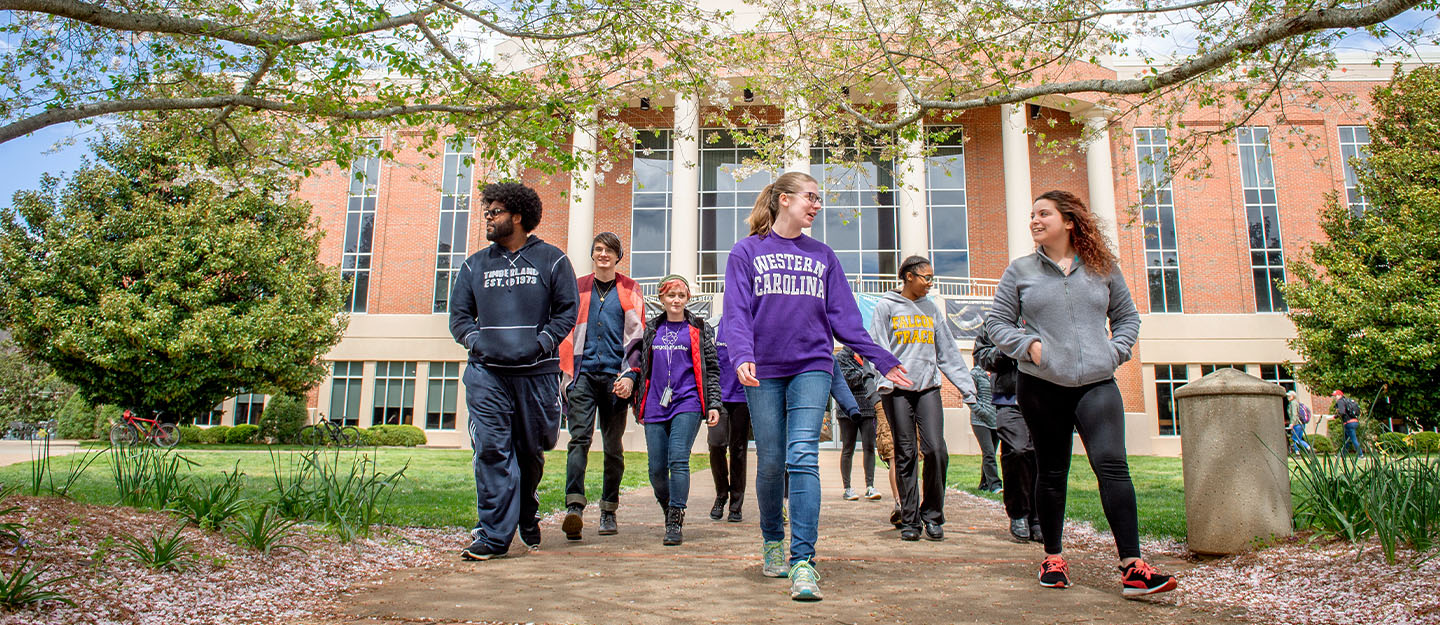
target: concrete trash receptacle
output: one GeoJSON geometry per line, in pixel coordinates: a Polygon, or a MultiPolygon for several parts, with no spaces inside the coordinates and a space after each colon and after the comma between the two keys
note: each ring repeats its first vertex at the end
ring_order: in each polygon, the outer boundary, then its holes
{"type": "Polygon", "coordinates": [[[1283,387],[1226,367],[1174,391],[1181,427],[1182,459],[1188,543],[1191,552],[1222,555],[1249,551],[1259,541],[1293,534],[1291,490],[1286,461],[1288,450],[1284,428],[1283,387]]]}

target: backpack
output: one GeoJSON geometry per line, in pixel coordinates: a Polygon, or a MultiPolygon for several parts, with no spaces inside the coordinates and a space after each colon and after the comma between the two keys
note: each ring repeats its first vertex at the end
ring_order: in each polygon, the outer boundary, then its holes
{"type": "Polygon", "coordinates": [[[1300,402],[1298,409],[1299,418],[1302,424],[1309,424],[1311,420],[1311,409],[1305,404],[1300,402]]]}

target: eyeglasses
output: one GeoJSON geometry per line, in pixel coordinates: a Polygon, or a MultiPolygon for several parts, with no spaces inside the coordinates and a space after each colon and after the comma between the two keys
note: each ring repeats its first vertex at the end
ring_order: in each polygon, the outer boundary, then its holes
{"type": "Polygon", "coordinates": [[[823,204],[823,198],[819,194],[812,192],[805,192],[803,193],[788,193],[791,195],[805,198],[814,204],[823,204]]]}
{"type": "Polygon", "coordinates": [[[482,214],[486,220],[490,220],[497,216],[508,212],[508,210],[503,208],[498,209],[488,209],[484,210],[482,214]]]}
{"type": "Polygon", "coordinates": [[[928,284],[929,283],[933,283],[934,279],[934,274],[926,274],[912,273],[911,275],[915,276],[916,278],[924,281],[928,284]]]}

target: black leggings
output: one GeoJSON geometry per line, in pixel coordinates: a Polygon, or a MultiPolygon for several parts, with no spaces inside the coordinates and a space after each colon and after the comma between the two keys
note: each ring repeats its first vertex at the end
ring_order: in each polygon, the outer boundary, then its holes
{"type": "Polygon", "coordinates": [[[747,404],[743,402],[725,402],[723,414],[717,426],[709,428],[707,439],[711,462],[712,473],[718,498],[728,498],[730,510],[736,513],[741,512],[745,489],[748,445],[750,434],[750,418],[747,404]]]}
{"type": "Polygon", "coordinates": [[[842,417],[837,419],[840,429],[842,446],[840,460],[843,488],[851,489],[851,475],[853,464],[853,457],[858,437],[863,445],[863,465],[866,487],[874,487],[875,463],[876,421],[873,415],[867,416],[862,413],[862,417],[855,419],[842,417]]]}
{"type": "Polygon", "coordinates": [[[1123,400],[1114,379],[1078,387],[1061,386],[1021,372],[1017,387],[1018,401],[1033,438],[1038,469],[1036,503],[1047,555],[1062,553],[1062,534],[1073,439],[1072,432],[1078,432],[1092,468],[1098,479],[1102,507],[1114,537],[1120,559],[1140,557],[1136,499],[1128,468],[1125,441],[1123,400]]]}
{"type": "Polygon", "coordinates": [[[940,388],[936,387],[922,391],[896,390],[882,397],[882,403],[891,428],[894,445],[894,458],[903,524],[918,529],[922,523],[941,524],[945,523],[944,510],[945,479],[948,465],[948,452],[944,437],[943,407],[940,388]],[[924,460],[921,488],[917,489],[916,478],[916,466],[921,455],[924,460]]]}

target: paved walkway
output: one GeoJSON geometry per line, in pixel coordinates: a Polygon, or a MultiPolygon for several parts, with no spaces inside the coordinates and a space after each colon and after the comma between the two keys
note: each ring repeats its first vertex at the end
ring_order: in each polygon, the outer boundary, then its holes
{"type": "MultiPolygon", "coordinates": [[[[42,441],[7,440],[0,440],[0,466],[6,466],[36,459],[41,451],[42,441]]],[[[81,450],[77,441],[65,440],[51,440],[49,453],[52,457],[56,457],[75,453],[81,450]]]]}
{"type": "MultiPolygon", "coordinates": [[[[395,573],[371,589],[358,592],[347,604],[357,623],[497,621],[520,623],[874,623],[1112,623],[1116,624],[1225,623],[1232,619],[1177,605],[1178,592],[1145,602],[1121,599],[1113,552],[1070,552],[1074,587],[1065,591],[1039,588],[1034,577],[1043,552],[1039,545],[1009,542],[1003,513],[988,503],[954,493],[947,500],[946,539],[942,542],[902,542],[887,521],[892,504],[888,492],[882,501],[845,502],[839,496],[838,452],[821,452],[823,496],[818,559],[824,602],[803,604],[788,600],[788,581],[760,576],[758,513],[752,496],[746,498],[743,523],[714,522],[707,515],[715,493],[709,470],[694,475],[683,546],[662,547],[663,518],[649,488],[624,494],[619,514],[620,534],[603,538],[593,533],[599,516],[593,505],[587,510],[585,540],[568,543],[558,529],[558,517],[546,520],[541,550],[527,553],[517,540],[508,558],[482,562],[454,561],[438,567],[395,573]]],[[[1162,568],[1183,573],[1185,562],[1159,559],[1162,568]]],[[[887,491],[882,467],[876,481],[887,491]]]]}

